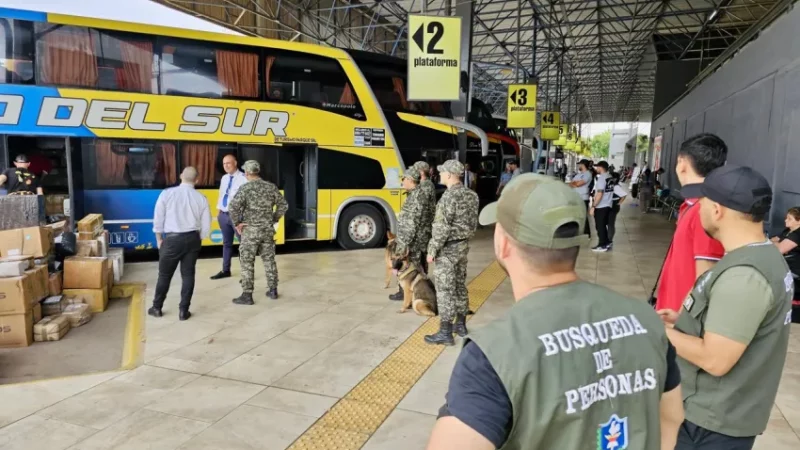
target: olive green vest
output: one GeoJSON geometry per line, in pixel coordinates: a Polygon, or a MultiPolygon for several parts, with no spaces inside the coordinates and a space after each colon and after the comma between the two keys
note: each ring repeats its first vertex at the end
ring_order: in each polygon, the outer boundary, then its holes
{"type": "Polygon", "coordinates": [[[666,356],[668,343],[663,324],[654,311],[643,302],[629,298],[603,287],[580,281],[535,292],[522,299],[503,317],[469,336],[485,354],[505,387],[513,408],[513,427],[503,449],[548,450],[574,450],[615,449],[660,450],[659,404],[666,377],[666,356]]]}
{"type": "MultiPolygon", "coordinates": [[[[712,269],[701,276],[685,301],[676,328],[691,336],[704,337],[704,326],[709,304],[709,294],[717,278],[727,269],[737,266],[749,266],[760,271],[772,288],[772,304],[755,335],[740,359],[729,372],[721,377],[713,376],[691,363],[679,357],[686,419],[695,424],[712,431],[734,437],[745,437],[756,436],[765,430],[776,395],[788,347],[790,327],[791,302],[793,293],[793,278],[784,258],[772,243],[767,242],[737,249],[725,255],[712,269]]],[[[725,298],[713,299],[724,302],[725,298]]]]}

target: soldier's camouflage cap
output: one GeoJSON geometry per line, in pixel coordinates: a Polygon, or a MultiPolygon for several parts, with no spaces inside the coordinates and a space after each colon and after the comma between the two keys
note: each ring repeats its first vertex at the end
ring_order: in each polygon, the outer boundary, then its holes
{"type": "Polygon", "coordinates": [[[419,182],[421,178],[420,171],[416,168],[414,166],[407,168],[403,175],[403,178],[408,178],[418,183],[419,182]]]}
{"type": "Polygon", "coordinates": [[[518,242],[530,246],[547,249],[564,249],[579,246],[587,239],[583,234],[586,217],[586,207],[578,194],[570,187],[559,180],[542,175],[527,173],[513,178],[502,192],[499,200],[488,205],[480,212],[479,221],[482,225],[500,224],[508,235],[518,242]],[[557,231],[560,227],[572,223],[578,224],[578,235],[558,238],[557,231]]]}
{"type": "Polygon", "coordinates": [[[426,172],[426,173],[430,171],[430,166],[427,162],[423,161],[419,161],[417,162],[412,166],[421,172],[426,172]]]}
{"type": "Polygon", "coordinates": [[[461,176],[465,172],[465,167],[462,163],[454,159],[445,161],[442,165],[438,165],[437,169],[440,173],[445,172],[461,176]]]}
{"type": "Polygon", "coordinates": [[[260,165],[257,161],[253,160],[248,160],[243,164],[242,169],[243,169],[245,173],[255,174],[260,173],[260,165]]]}

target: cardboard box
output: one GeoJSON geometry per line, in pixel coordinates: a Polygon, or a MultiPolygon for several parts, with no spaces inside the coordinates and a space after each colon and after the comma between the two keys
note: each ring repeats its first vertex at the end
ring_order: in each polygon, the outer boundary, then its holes
{"type": "Polygon", "coordinates": [[[33,310],[22,314],[0,316],[0,348],[28,347],[33,341],[33,310]]]}
{"type": "Polygon", "coordinates": [[[35,265],[35,261],[33,256],[22,255],[16,256],[0,257],[0,263],[9,262],[26,262],[25,270],[32,269],[35,265]]]}
{"type": "Polygon", "coordinates": [[[32,277],[26,274],[24,276],[11,278],[0,278],[0,315],[6,315],[23,314],[28,312],[32,309],[34,302],[33,295],[37,288],[33,286],[34,281],[32,277]]]}
{"type": "Polygon", "coordinates": [[[100,243],[96,240],[78,240],[76,243],[76,256],[93,257],[101,256],[100,253],[100,243]]]}
{"type": "Polygon", "coordinates": [[[63,289],[105,289],[108,284],[107,275],[108,277],[107,265],[107,258],[99,257],[71,257],[64,260],[63,289]]]}
{"type": "Polygon", "coordinates": [[[37,266],[33,269],[26,271],[26,274],[32,278],[33,293],[31,295],[31,300],[34,302],[38,302],[48,296],[49,275],[47,270],[47,266],[37,266]]]}
{"type": "Polygon", "coordinates": [[[0,278],[19,277],[24,275],[26,270],[30,267],[27,261],[0,261],[0,278]]]}
{"type": "Polygon", "coordinates": [[[103,231],[95,240],[97,243],[97,250],[94,256],[107,257],[108,246],[109,240],[109,235],[107,231],[103,231]]]}
{"type": "Polygon", "coordinates": [[[48,255],[53,245],[53,230],[46,227],[31,227],[0,231],[0,256],[4,257],[25,255],[37,258],[42,258],[48,255]]]}
{"type": "Polygon", "coordinates": [[[44,318],[33,326],[33,337],[35,342],[58,341],[70,330],[70,319],[62,315],[50,316],[44,318]]]}
{"type": "Polygon", "coordinates": [[[48,287],[48,296],[53,296],[62,294],[63,276],[63,272],[61,271],[49,274],[48,287]]]}
{"type": "Polygon", "coordinates": [[[108,303],[108,290],[104,288],[102,289],[64,289],[63,293],[64,296],[76,299],[81,299],[84,303],[88,304],[92,313],[100,313],[106,310],[108,303]]]}
{"type": "Polygon", "coordinates": [[[113,282],[116,284],[120,283],[124,274],[124,249],[120,248],[108,248],[108,257],[112,264],[114,276],[113,277],[113,282]]]}
{"type": "Polygon", "coordinates": [[[47,216],[64,215],[64,202],[70,197],[65,194],[45,194],[45,212],[47,216]]]}
{"type": "Polygon", "coordinates": [[[64,309],[68,304],[66,297],[62,295],[58,295],[56,296],[52,296],[47,298],[41,302],[42,312],[43,316],[48,316],[57,315],[61,314],[64,309]]]}
{"type": "Polygon", "coordinates": [[[62,316],[69,318],[71,328],[77,328],[91,321],[92,317],[89,305],[81,303],[82,304],[71,304],[66,307],[62,313],[62,316]]]}
{"type": "Polygon", "coordinates": [[[78,222],[78,233],[91,233],[95,236],[99,235],[103,230],[104,225],[103,222],[103,216],[100,214],[89,214],[78,222]]]}
{"type": "Polygon", "coordinates": [[[91,232],[78,232],[77,234],[76,232],[77,241],[93,241],[95,238],[95,233],[91,232]]]}
{"type": "Polygon", "coordinates": [[[32,310],[33,316],[33,322],[36,323],[42,319],[43,317],[43,311],[42,307],[40,303],[36,303],[33,308],[32,310]]]}

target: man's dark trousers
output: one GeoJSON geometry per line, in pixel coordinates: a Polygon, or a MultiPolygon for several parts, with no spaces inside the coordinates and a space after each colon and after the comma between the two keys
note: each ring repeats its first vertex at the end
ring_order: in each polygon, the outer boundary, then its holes
{"type": "Polygon", "coordinates": [[[161,309],[169,290],[170,283],[179,263],[180,264],[182,280],[180,310],[188,310],[190,305],[195,283],[195,269],[201,246],[200,232],[193,231],[185,233],[167,233],[164,238],[159,253],[159,273],[153,305],[156,309],[161,309]]]}
{"type": "Polygon", "coordinates": [[[594,216],[595,220],[598,238],[598,244],[600,247],[604,247],[610,244],[608,232],[608,227],[611,218],[612,208],[610,207],[603,208],[595,208],[594,216]]]}
{"type": "Polygon", "coordinates": [[[587,212],[585,223],[585,228],[584,232],[587,236],[591,237],[590,227],[589,216],[588,217],[589,205],[590,201],[588,200],[584,200],[585,208],[587,212]]]}
{"type": "Polygon", "coordinates": [[[234,225],[227,212],[220,211],[218,215],[218,223],[223,236],[223,263],[222,272],[230,272],[231,268],[231,262],[233,251],[234,235],[238,238],[240,238],[234,227],[234,225]]]}
{"type": "Polygon", "coordinates": [[[753,448],[755,437],[733,437],[714,432],[698,426],[691,422],[685,420],[679,429],[677,445],[674,450],[750,450],[753,448]]]}

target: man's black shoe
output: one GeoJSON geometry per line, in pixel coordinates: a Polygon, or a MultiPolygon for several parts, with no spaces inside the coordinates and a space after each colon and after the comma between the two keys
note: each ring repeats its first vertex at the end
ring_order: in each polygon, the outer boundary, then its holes
{"type": "Polygon", "coordinates": [[[150,316],[157,317],[162,317],[163,315],[161,309],[157,308],[154,306],[148,309],[148,313],[150,316]]]}
{"type": "Polygon", "coordinates": [[[273,288],[275,289],[270,289],[266,294],[267,297],[273,300],[277,299],[278,297],[278,293],[277,288],[273,288]]]}
{"type": "Polygon", "coordinates": [[[243,293],[238,297],[233,299],[233,303],[241,305],[254,305],[254,302],[252,297],[252,293],[243,293]]]}
{"type": "Polygon", "coordinates": [[[191,316],[191,314],[189,310],[187,309],[180,309],[179,312],[179,320],[182,321],[188,320],[191,316]]]}
{"type": "Polygon", "coordinates": [[[221,271],[218,273],[210,277],[211,280],[215,280],[227,278],[231,277],[231,272],[229,271],[221,271]]]}

